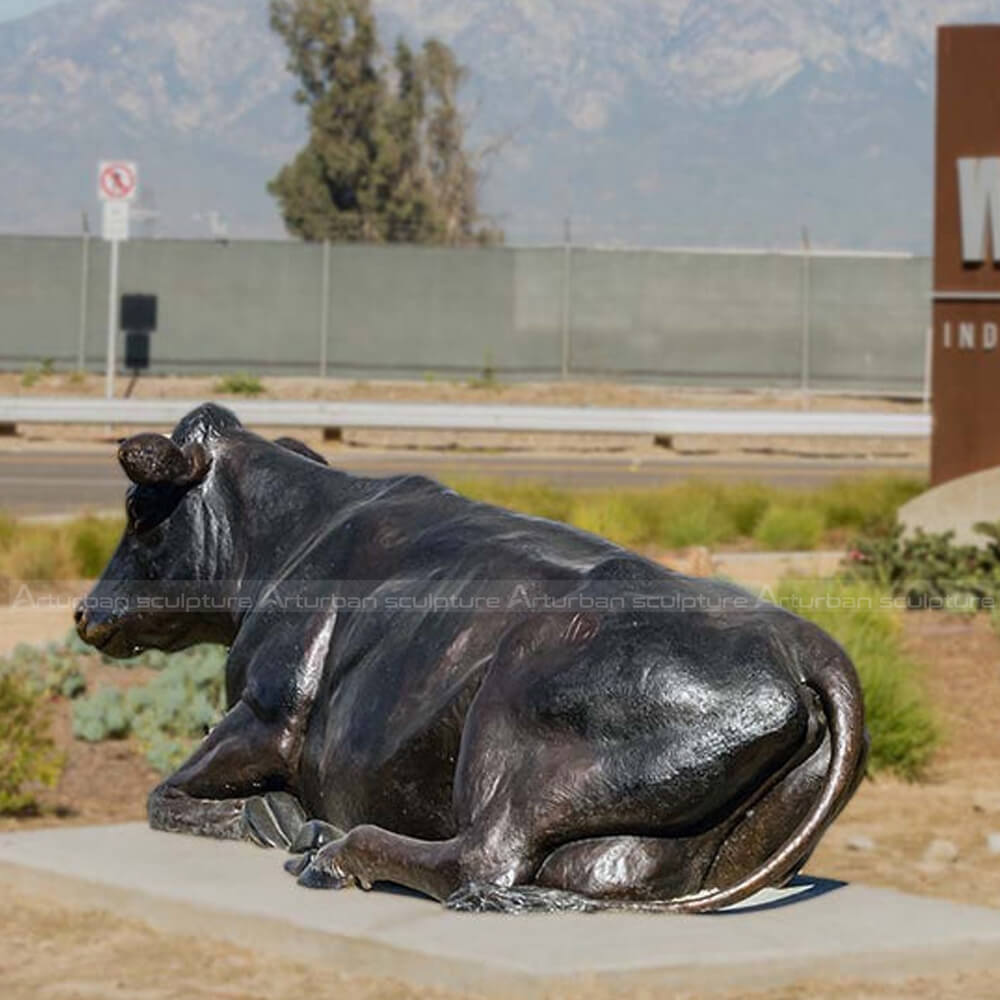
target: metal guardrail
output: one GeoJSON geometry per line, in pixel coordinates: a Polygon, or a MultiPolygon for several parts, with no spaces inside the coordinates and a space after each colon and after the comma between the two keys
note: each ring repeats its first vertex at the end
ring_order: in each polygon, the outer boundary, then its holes
{"type": "MultiPolygon", "coordinates": [[[[814,411],[663,409],[466,404],[415,404],[409,403],[229,400],[225,402],[247,425],[277,427],[390,428],[546,432],[627,433],[662,436],[679,434],[756,436],[925,437],[931,433],[931,416],[864,412],[814,411]]],[[[56,397],[0,397],[0,424],[34,423],[55,424],[116,424],[170,427],[199,403],[191,400],[116,400],[56,397]]]]}

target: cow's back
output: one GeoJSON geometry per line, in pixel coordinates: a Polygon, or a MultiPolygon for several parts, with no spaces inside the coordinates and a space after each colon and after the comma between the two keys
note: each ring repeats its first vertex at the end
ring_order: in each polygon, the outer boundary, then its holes
{"type": "Polygon", "coordinates": [[[490,670],[504,670],[503,651],[524,630],[558,638],[572,617],[573,599],[589,601],[617,632],[621,617],[640,621],[645,635],[674,630],[687,601],[708,601],[708,610],[688,616],[688,625],[710,639],[734,624],[719,613],[733,597],[753,598],[726,584],[684,577],[605,540],[566,525],[468,500],[427,479],[411,477],[379,481],[371,498],[352,507],[329,536],[327,558],[337,569],[330,577],[366,597],[366,607],[341,610],[331,645],[325,679],[307,736],[302,772],[303,792],[311,809],[344,828],[360,823],[392,823],[407,835],[441,840],[454,834],[453,785],[466,715],[490,670]],[[628,602],[602,612],[610,599],[628,602]],[[545,600],[569,601],[549,608],[545,600]],[[668,605],[652,607],[658,597],[668,605]]]}

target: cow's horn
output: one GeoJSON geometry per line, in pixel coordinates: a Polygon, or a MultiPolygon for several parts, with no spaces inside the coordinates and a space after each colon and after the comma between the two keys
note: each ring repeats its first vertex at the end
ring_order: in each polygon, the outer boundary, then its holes
{"type": "Polygon", "coordinates": [[[139,485],[170,484],[178,486],[191,485],[201,480],[208,471],[210,459],[204,448],[198,443],[189,444],[182,450],[169,438],[160,434],[144,433],[128,438],[119,446],[118,459],[129,479],[139,485]]]}

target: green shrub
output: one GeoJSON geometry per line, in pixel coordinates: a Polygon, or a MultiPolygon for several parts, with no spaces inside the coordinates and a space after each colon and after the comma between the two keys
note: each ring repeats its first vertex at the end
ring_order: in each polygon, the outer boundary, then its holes
{"type": "Polygon", "coordinates": [[[129,691],[127,701],[133,717],[133,730],[152,765],[160,771],[173,771],[188,757],[197,744],[220,719],[225,710],[224,673],[225,652],[216,650],[213,655],[187,657],[167,667],[157,678],[144,688],[135,688],[129,691]]]}
{"type": "Polygon", "coordinates": [[[43,648],[21,643],[6,657],[0,659],[0,676],[16,675],[38,696],[62,696],[68,698],[76,698],[86,690],[86,681],[75,657],[65,647],[55,643],[43,648]]]}
{"type": "Polygon", "coordinates": [[[758,483],[720,485],[715,488],[715,500],[723,514],[731,525],[736,536],[742,538],[752,537],[757,527],[770,505],[775,502],[775,490],[758,483]]]}
{"type": "Polygon", "coordinates": [[[737,540],[738,536],[734,527],[728,520],[724,511],[714,504],[673,504],[665,510],[660,532],[652,541],[667,548],[678,548],[696,545],[710,546],[719,543],[737,540]]]}
{"type": "Polygon", "coordinates": [[[10,660],[15,668],[21,669],[34,667],[44,663],[45,655],[44,647],[36,646],[20,641],[13,649],[10,655],[10,660]]]}
{"type": "Polygon", "coordinates": [[[102,687],[93,695],[78,700],[73,709],[73,734],[76,738],[90,742],[96,742],[112,739],[125,739],[131,731],[131,719],[126,709],[124,693],[116,688],[102,687]]]}
{"type": "Polygon", "coordinates": [[[458,478],[449,480],[449,484],[457,491],[472,499],[508,508],[529,515],[560,521],[568,521],[573,503],[574,493],[537,481],[511,481],[489,478],[466,479],[458,478]]]}
{"type": "Polygon", "coordinates": [[[889,475],[881,475],[838,480],[823,488],[814,499],[822,513],[826,530],[844,529],[869,535],[889,535],[895,526],[898,508],[927,489],[927,482],[918,478],[889,475]]]}
{"type": "Polygon", "coordinates": [[[501,383],[497,378],[495,372],[491,369],[485,369],[478,377],[470,378],[465,384],[466,388],[481,390],[498,390],[503,387],[501,383]]]}
{"type": "Polygon", "coordinates": [[[69,699],[75,699],[86,693],[86,680],[75,661],[69,658],[61,658],[54,661],[50,673],[50,684],[54,693],[69,699]]]}
{"type": "Polygon", "coordinates": [[[905,599],[908,606],[915,608],[934,608],[970,612],[981,608],[994,609],[1000,601],[1000,527],[982,522],[974,527],[984,536],[983,545],[955,545],[953,533],[929,534],[919,530],[904,537],[899,525],[886,537],[866,539],[857,542],[848,557],[847,576],[852,579],[872,582],[905,599]]]}
{"type": "Polygon", "coordinates": [[[254,396],[264,393],[264,386],[256,375],[244,372],[226,375],[215,384],[215,393],[254,396]]]}
{"type": "Polygon", "coordinates": [[[524,513],[568,522],[627,546],[659,546],[668,548],[741,542],[750,539],[767,548],[806,549],[843,544],[847,529],[887,533],[895,523],[898,506],[923,488],[919,480],[888,476],[838,481],[817,490],[778,489],[755,483],[727,484],[694,481],[660,488],[590,489],[571,491],[531,482],[467,479],[449,481],[462,494],[524,513]]]}
{"type": "Polygon", "coordinates": [[[20,382],[22,387],[27,388],[33,387],[40,381],[42,374],[37,368],[31,367],[22,372],[20,382]]]}
{"type": "Polygon", "coordinates": [[[909,780],[919,777],[929,761],[939,740],[939,730],[920,678],[921,668],[902,650],[900,614],[893,607],[885,590],[871,585],[838,581],[802,581],[787,579],[780,584],[775,598],[782,606],[817,623],[843,646],[857,668],[863,689],[868,726],[872,741],[869,767],[872,771],[887,770],[909,780]]]}
{"type": "Polygon", "coordinates": [[[56,526],[23,524],[18,527],[13,539],[3,552],[0,561],[0,574],[24,581],[49,581],[70,579],[75,576],[75,564],[70,546],[64,533],[56,526]]]}
{"type": "Polygon", "coordinates": [[[78,700],[74,707],[73,720],[74,736],[92,742],[134,736],[153,767],[165,773],[176,769],[220,718],[225,710],[224,672],[226,652],[222,647],[203,646],[171,655],[152,650],[137,659],[144,665],[159,669],[160,673],[147,684],[131,687],[124,692],[114,689],[101,689],[94,696],[78,700]]]}
{"type": "Polygon", "coordinates": [[[86,516],[61,524],[19,522],[0,514],[0,576],[29,581],[52,581],[95,577],[100,574],[113,552],[124,526],[123,518],[101,518],[86,516]]]}
{"type": "MultiPolygon", "coordinates": [[[[60,646],[69,654],[76,655],[93,655],[97,653],[94,647],[88,645],[80,638],[75,628],[70,627],[68,630],[60,646]]],[[[119,661],[124,663],[129,661],[119,661]]]]}
{"type": "MultiPolygon", "coordinates": [[[[886,476],[841,481],[812,491],[773,488],[757,484],[726,484],[695,481],[658,488],[591,489],[573,490],[529,480],[450,479],[449,484],[466,496],[536,516],[568,522],[628,546],[676,548],[693,545],[714,545],[755,541],[766,548],[808,548],[843,545],[846,530],[866,530],[870,545],[891,536],[898,506],[923,487],[918,480],[886,476]]],[[[110,557],[123,528],[123,519],[85,517],[63,525],[29,524],[0,516],[0,575],[23,580],[56,580],[98,576],[110,557]]],[[[240,391],[230,383],[223,391],[240,391]]]]}
{"type": "Polygon", "coordinates": [[[122,531],[120,522],[115,519],[100,519],[92,517],[86,517],[73,523],[70,535],[72,552],[76,568],[80,576],[88,579],[98,577],[108,563],[118,544],[122,531]]]}
{"type": "Polygon", "coordinates": [[[576,527],[611,540],[625,546],[635,546],[652,543],[660,534],[663,512],[656,496],[637,491],[614,493],[607,491],[586,491],[581,493],[572,501],[567,520],[576,527]]]}
{"type": "Polygon", "coordinates": [[[0,553],[6,551],[13,543],[15,537],[17,522],[12,518],[0,512],[0,553]]]}
{"type": "Polygon", "coordinates": [[[18,813],[32,809],[36,805],[33,786],[53,786],[62,772],[63,758],[56,750],[49,733],[50,719],[45,695],[37,692],[29,681],[15,672],[0,674],[0,813],[18,813]]]}
{"type": "MultiPolygon", "coordinates": [[[[23,742],[12,726],[7,726],[4,699],[14,699],[21,707],[27,699],[41,707],[55,695],[75,700],[72,713],[73,736],[81,740],[93,742],[133,737],[154,767],[165,773],[177,768],[225,711],[224,668],[228,652],[222,647],[205,645],[172,654],[152,649],[128,661],[110,660],[82,642],[72,629],[64,641],[38,646],[21,643],[6,657],[0,659],[0,769],[4,766],[9,749],[4,737],[6,727],[23,742]],[[101,661],[125,669],[139,667],[156,670],[158,674],[145,684],[123,690],[106,686],[85,697],[86,684],[80,661],[83,656],[100,657],[101,661]]],[[[8,790],[4,773],[0,770],[0,812],[8,790]]]]}
{"type": "Polygon", "coordinates": [[[739,515],[740,505],[737,501],[728,507],[724,499],[728,491],[723,485],[694,481],[658,490],[645,490],[643,503],[652,510],[659,511],[659,522],[649,521],[657,527],[656,534],[649,540],[654,544],[675,548],[693,545],[707,545],[738,540],[739,534],[735,519],[739,515]]]}
{"type": "Polygon", "coordinates": [[[754,530],[753,538],[764,548],[771,550],[808,550],[816,548],[823,535],[824,525],[822,514],[804,503],[797,506],[787,506],[777,505],[769,506],[754,530]]]}

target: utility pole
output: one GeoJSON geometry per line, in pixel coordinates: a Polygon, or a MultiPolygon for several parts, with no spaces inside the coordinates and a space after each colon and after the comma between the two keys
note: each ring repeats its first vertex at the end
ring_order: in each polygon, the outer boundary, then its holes
{"type": "Polygon", "coordinates": [[[809,392],[810,388],[811,344],[811,247],[808,226],[802,226],[802,331],[801,354],[801,377],[800,384],[802,409],[810,408],[809,392]]]}
{"type": "Polygon", "coordinates": [[[572,258],[572,222],[571,217],[567,216],[564,221],[563,244],[564,265],[563,272],[563,296],[561,318],[561,376],[564,380],[569,378],[571,349],[571,324],[570,320],[571,304],[572,258]]]}
{"type": "Polygon", "coordinates": [[[82,230],[81,272],[77,348],[77,371],[83,371],[85,367],[87,321],[89,289],[90,251],[90,231],[89,218],[87,213],[84,209],[81,214],[82,230]]]}
{"type": "Polygon", "coordinates": [[[98,164],[98,196],[102,203],[102,236],[110,245],[105,386],[105,397],[109,400],[113,398],[118,328],[119,256],[120,244],[129,239],[130,205],[136,196],[138,183],[138,170],[135,162],[107,160],[98,164]]]}

